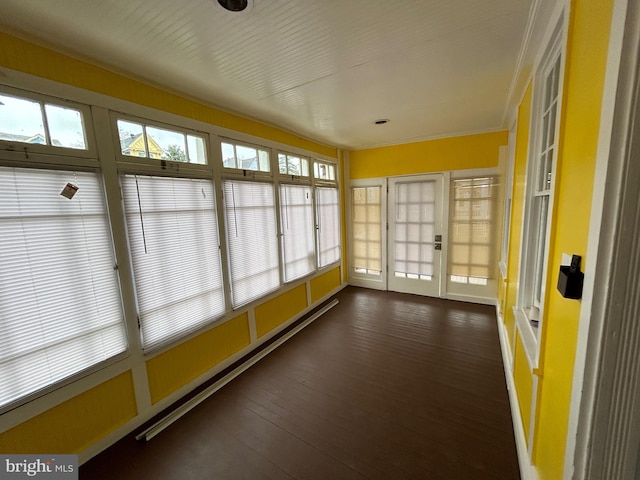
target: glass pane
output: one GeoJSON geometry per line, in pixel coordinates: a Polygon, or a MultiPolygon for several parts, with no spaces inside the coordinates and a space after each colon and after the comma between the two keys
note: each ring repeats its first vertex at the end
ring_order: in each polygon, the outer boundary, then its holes
{"type": "Polygon", "coordinates": [[[206,150],[203,138],[197,136],[187,135],[188,159],[189,163],[203,164],[207,164],[206,154],[206,150]]]}
{"type": "Polygon", "coordinates": [[[265,172],[269,172],[270,170],[269,159],[269,155],[267,151],[263,150],[258,150],[259,168],[259,170],[265,172]]]}
{"type": "Polygon", "coordinates": [[[244,170],[259,170],[258,163],[257,152],[255,148],[246,147],[246,146],[237,145],[236,148],[237,159],[238,163],[237,167],[244,170]]]}
{"type": "Polygon", "coordinates": [[[300,175],[303,176],[308,177],[309,175],[309,162],[307,159],[303,158],[301,158],[301,171],[300,175]]]}
{"type": "Polygon", "coordinates": [[[283,154],[278,154],[279,173],[286,174],[287,172],[287,156],[283,154]]]}
{"type": "Polygon", "coordinates": [[[118,120],[117,123],[121,148],[121,153],[124,155],[139,157],[146,157],[146,148],[143,136],[143,126],[140,124],[122,120],[118,120]]]}
{"type": "Polygon", "coordinates": [[[35,144],[46,144],[46,140],[41,108],[38,102],[22,99],[4,95],[0,95],[0,139],[10,141],[14,141],[35,144]]]}
{"type": "Polygon", "coordinates": [[[186,156],[185,135],[182,133],[155,127],[147,126],[146,131],[147,143],[149,158],[160,158],[177,162],[187,162],[186,156]]]}
{"type": "Polygon", "coordinates": [[[221,146],[223,161],[223,166],[227,168],[236,168],[235,150],[233,145],[226,143],[222,143],[221,146]]]}
{"type": "Polygon", "coordinates": [[[76,149],[87,149],[84,130],[82,114],[77,110],[73,109],[60,107],[55,105],[46,104],[45,109],[50,137],[52,145],[57,146],[76,149]]]}

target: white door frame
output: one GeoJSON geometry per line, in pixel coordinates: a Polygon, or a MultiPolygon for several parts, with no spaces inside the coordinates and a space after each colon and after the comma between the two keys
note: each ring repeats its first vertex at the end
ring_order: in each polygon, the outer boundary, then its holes
{"type": "Polygon", "coordinates": [[[640,348],[640,284],[638,273],[640,266],[640,208],[638,200],[640,185],[640,134],[637,130],[640,120],[640,12],[638,0],[615,0],[610,40],[607,74],[604,90],[588,249],[584,291],[580,319],[565,462],[564,477],[568,479],[620,479],[637,478],[640,473],[640,357],[637,353],[640,348]]]}

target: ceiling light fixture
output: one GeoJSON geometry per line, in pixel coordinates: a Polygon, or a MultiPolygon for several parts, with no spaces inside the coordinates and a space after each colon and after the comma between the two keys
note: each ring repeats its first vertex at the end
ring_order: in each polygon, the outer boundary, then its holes
{"type": "Polygon", "coordinates": [[[390,120],[388,119],[379,119],[372,122],[376,125],[381,125],[389,123],[390,120]]]}
{"type": "Polygon", "coordinates": [[[244,10],[248,7],[249,0],[217,0],[218,4],[227,10],[233,12],[239,12],[244,10]]]}

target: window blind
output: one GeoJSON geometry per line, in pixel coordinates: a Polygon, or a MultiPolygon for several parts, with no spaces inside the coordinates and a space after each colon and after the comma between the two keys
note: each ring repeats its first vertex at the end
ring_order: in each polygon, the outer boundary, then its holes
{"type": "Polygon", "coordinates": [[[320,268],[336,262],[340,259],[340,212],[338,194],[338,189],[331,187],[316,187],[317,228],[318,244],[318,263],[320,268]]]}
{"type": "Polygon", "coordinates": [[[435,181],[421,181],[417,182],[397,183],[396,188],[395,237],[394,251],[395,259],[395,274],[417,275],[421,278],[431,278],[434,274],[434,266],[433,247],[435,231],[436,208],[435,181]]]}
{"type": "Polygon", "coordinates": [[[219,246],[219,241],[213,184],[210,180],[132,175],[123,175],[122,185],[129,241],[133,266],[143,347],[149,349],[190,332],[224,313],[225,309],[219,246]]]}
{"type": "Polygon", "coordinates": [[[276,217],[274,197],[274,187],[272,183],[224,180],[225,210],[231,281],[232,304],[236,307],[246,304],[278,288],[280,284],[276,217]]]}
{"type": "Polygon", "coordinates": [[[314,226],[311,187],[304,185],[298,185],[280,184],[281,223],[282,227],[282,243],[284,262],[284,275],[285,281],[290,281],[312,272],[315,267],[314,226]]]}
{"type": "Polygon", "coordinates": [[[99,173],[0,167],[0,305],[0,407],[47,387],[125,351],[127,343],[111,237],[99,173]],[[60,195],[68,182],[78,187],[77,193],[70,199],[60,195]]]}
{"type": "Polygon", "coordinates": [[[489,279],[493,277],[491,265],[493,264],[493,237],[492,233],[495,229],[494,202],[495,179],[491,177],[479,178],[461,179],[452,181],[452,198],[449,263],[449,271],[452,281],[463,283],[472,283],[480,279],[489,279]]]}
{"type": "Polygon", "coordinates": [[[376,185],[371,187],[353,187],[352,192],[352,223],[353,231],[352,240],[353,256],[352,263],[354,272],[375,275],[380,275],[382,271],[382,239],[381,216],[382,211],[381,200],[381,187],[376,185]]]}

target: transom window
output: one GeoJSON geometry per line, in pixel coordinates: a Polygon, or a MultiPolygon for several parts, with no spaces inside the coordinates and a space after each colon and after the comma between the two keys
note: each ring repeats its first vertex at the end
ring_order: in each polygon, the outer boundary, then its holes
{"type": "Polygon", "coordinates": [[[122,155],[133,157],[137,157],[166,160],[176,162],[198,164],[206,164],[207,160],[205,142],[203,137],[198,135],[128,120],[118,119],[117,126],[120,145],[122,155]]]}
{"type": "Polygon", "coordinates": [[[321,180],[332,181],[332,182],[336,181],[335,171],[335,167],[333,164],[322,162],[316,160],[314,163],[314,178],[321,180]]]}
{"type": "Polygon", "coordinates": [[[43,100],[25,98],[5,93],[0,93],[0,139],[9,142],[16,142],[33,145],[39,145],[80,150],[87,150],[87,140],[83,115],[80,110],[66,105],[58,104],[43,100]]]}
{"type": "Polygon", "coordinates": [[[279,173],[283,174],[296,176],[309,177],[309,162],[307,158],[287,154],[279,153],[278,156],[279,173]]]}
{"type": "Polygon", "coordinates": [[[225,168],[263,172],[270,172],[269,157],[269,152],[265,149],[259,147],[232,143],[222,142],[221,146],[223,161],[223,165],[225,168]]]}

